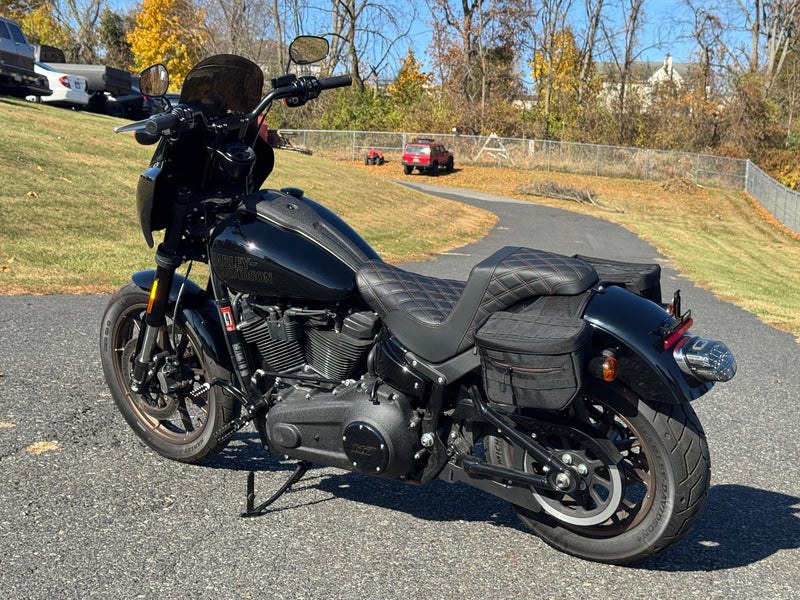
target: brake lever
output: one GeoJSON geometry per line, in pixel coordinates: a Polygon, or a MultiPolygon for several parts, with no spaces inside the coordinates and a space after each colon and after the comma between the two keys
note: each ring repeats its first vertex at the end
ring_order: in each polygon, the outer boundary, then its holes
{"type": "Polygon", "coordinates": [[[114,133],[119,133],[144,131],[146,125],[149,119],[137,121],[119,126],[113,128],[114,133]]]}

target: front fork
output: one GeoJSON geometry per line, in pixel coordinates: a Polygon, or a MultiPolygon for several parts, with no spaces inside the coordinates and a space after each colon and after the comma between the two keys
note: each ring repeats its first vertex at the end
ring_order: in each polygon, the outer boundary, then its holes
{"type": "MultiPolygon", "coordinates": [[[[186,215],[190,212],[189,203],[185,200],[176,204],[172,223],[168,229],[163,243],[159,245],[155,256],[157,266],[138,346],[139,350],[134,361],[130,383],[131,391],[141,393],[158,374],[162,361],[157,352],[159,338],[164,330],[172,285],[176,271],[184,261],[180,248],[181,236],[186,215]]],[[[235,387],[228,381],[223,380],[208,382],[206,386],[219,385],[223,387],[241,403],[247,412],[239,427],[267,405],[253,380],[246,354],[244,337],[236,325],[227,289],[211,272],[210,279],[214,297],[221,318],[223,334],[239,385],[235,387]]],[[[162,389],[165,394],[170,390],[162,389]]]]}
{"type": "Polygon", "coordinates": [[[171,226],[168,229],[163,243],[159,244],[155,257],[157,267],[147,306],[143,329],[140,335],[139,350],[134,362],[130,385],[133,393],[140,393],[146,385],[155,375],[159,365],[154,359],[154,353],[159,335],[166,323],[166,313],[175,272],[183,262],[179,249],[185,211],[180,209],[188,206],[188,201],[176,206],[171,226]]]}

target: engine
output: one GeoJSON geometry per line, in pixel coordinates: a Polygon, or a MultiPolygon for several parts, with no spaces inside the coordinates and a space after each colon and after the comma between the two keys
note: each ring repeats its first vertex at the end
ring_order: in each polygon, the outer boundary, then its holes
{"type": "Polygon", "coordinates": [[[275,402],[259,426],[263,441],[275,454],[383,477],[403,479],[417,470],[422,412],[415,404],[418,400],[405,394],[367,372],[367,356],[375,344],[379,325],[377,315],[371,311],[337,313],[328,309],[298,309],[265,303],[245,297],[239,299],[240,329],[247,343],[250,356],[268,376],[263,379],[269,382],[275,402]],[[320,376],[321,382],[308,382],[320,376]]]}
{"type": "Polygon", "coordinates": [[[298,385],[287,387],[282,390],[276,403],[267,414],[265,432],[269,448],[273,453],[381,477],[404,479],[416,470],[418,452],[422,447],[419,440],[419,424],[422,416],[412,408],[409,398],[372,376],[367,376],[357,383],[346,383],[330,391],[298,385]]]}
{"type": "Polygon", "coordinates": [[[342,381],[360,376],[366,370],[366,357],[375,340],[378,327],[378,316],[372,311],[351,312],[343,315],[328,309],[317,310],[288,308],[280,305],[266,304],[247,297],[239,299],[240,321],[239,327],[248,345],[248,352],[262,370],[275,373],[286,373],[302,371],[319,375],[327,379],[342,381]]]}

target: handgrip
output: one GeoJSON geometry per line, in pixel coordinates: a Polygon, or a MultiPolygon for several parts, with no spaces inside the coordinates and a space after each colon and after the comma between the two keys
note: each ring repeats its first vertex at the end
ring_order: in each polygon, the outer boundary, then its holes
{"type": "Polygon", "coordinates": [[[328,78],[318,79],[321,90],[330,89],[341,87],[346,87],[352,85],[352,79],[351,75],[347,74],[346,75],[336,76],[328,78]]]}
{"type": "Polygon", "coordinates": [[[176,111],[170,111],[152,117],[145,123],[145,132],[150,135],[156,135],[166,130],[173,130],[177,128],[181,121],[181,118],[176,113],[176,111]]]}

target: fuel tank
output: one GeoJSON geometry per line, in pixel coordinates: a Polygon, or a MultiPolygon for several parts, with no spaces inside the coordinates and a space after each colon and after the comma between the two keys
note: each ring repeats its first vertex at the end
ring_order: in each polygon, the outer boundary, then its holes
{"type": "Polygon", "coordinates": [[[340,301],[356,294],[355,273],[360,264],[369,260],[381,260],[376,252],[346,223],[325,207],[303,196],[302,190],[287,188],[281,191],[262,190],[247,197],[238,211],[215,227],[210,241],[209,262],[216,275],[232,290],[262,296],[328,301],[340,301]]]}

